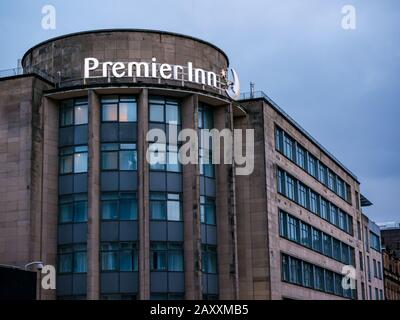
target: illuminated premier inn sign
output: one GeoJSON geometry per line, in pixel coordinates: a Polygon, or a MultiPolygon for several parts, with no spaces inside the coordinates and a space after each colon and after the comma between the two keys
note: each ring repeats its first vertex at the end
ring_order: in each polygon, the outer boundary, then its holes
{"type": "Polygon", "coordinates": [[[188,62],[186,66],[180,65],[173,65],[165,63],[158,63],[155,57],[151,58],[151,62],[105,62],[101,63],[98,59],[91,57],[84,60],[84,76],[85,80],[95,78],[130,78],[134,79],[139,78],[150,78],[180,81],[183,86],[185,82],[190,82],[211,87],[220,91],[225,91],[230,98],[234,100],[238,99],[240,95],[240,86],[238,76],[234,69],[231,69],[233,80],[228,80],[227,70],[222,70],[220,74],[199,68],[195,68],[192,62],[188,62]]]}

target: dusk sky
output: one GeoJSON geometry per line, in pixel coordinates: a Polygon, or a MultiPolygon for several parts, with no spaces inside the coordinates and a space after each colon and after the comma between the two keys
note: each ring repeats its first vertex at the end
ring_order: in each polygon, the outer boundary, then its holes
{"type": "Polygon", "coordinates": [[[398,207],[400,192],[400,120],[400,2],[396,0],[329,0],[276,0],[218,1],[166,0],[61,1],[1,0],[0,5],[0,70],[14,68],[26,50],[39,42],[63,34],[86,30],[110,28],[141,28],[163,30],[186,34],[212,42],[226,52],[233,67],[238,71],[243,91],[249,91],[249,81],[255,82],[257,89],[265,92],[356,175],[361,183],[362,193],[375,204],[363,211],[376,222],[400,221],[400,211],[398,207]],[[43,5],[52,4],[56,9],[56,30],[44,30],[41,25],[43,5]],[[341,25],[343,15],[341,11],[344,5],[352,5],[356,10],[356,30],[344,30],[341,25]]]}

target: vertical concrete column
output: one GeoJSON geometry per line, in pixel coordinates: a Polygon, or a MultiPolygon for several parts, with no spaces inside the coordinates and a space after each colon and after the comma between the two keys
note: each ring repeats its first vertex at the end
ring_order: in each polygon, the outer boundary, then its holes
{"type": "MultiPolygon", "coordinates": [[[[226,164],[222,163],[216,166],[216,210],[217,216],[218,240],[218,265],[219,285],[220,299],[238,299],[238,274],[237,251],[236,217],[235,198],[235,191],[234,168],[233,164],[226,164]]],[[[214,112],[214,127],[220,131],[226,128],[231,130],[233,126],[232,119],[232,107],[230,103],[216,108],[214,112]]],[[[221,156],[223,153],[224,141],[221,145],[221,156]]],[[[221,161],[226,160],[221,157],[221,161]]],[[[233,147],[231,145],[226,147],[233,147]]]]}
{"type": "MultiPolygon", "coordinates": [[[[43,146],[42,155],[43,163],[41,196],[42,194],[42,226],[41,247],[42,245],[41,260],[46,265],[52,265],[56,268],[57,258],[57,254],[58,202],[58,115],[58,103],[48,98],[43,98],[42,102],[43,106],[43,146]]],[[[40,299],[47,300],[56,298],[56,290],[43,290],[40,286],[40,299]]]]}
{"type": "MultiPolygon", "coordinates": [[[[201,240],[200,217],[200,207],[199,203],[200,197],[200,180],[198,164],[188,164],[183,166],[183,209],[184,231],[184,255],[185,277],[185,298],[193,300],[202,298],[201,259],[201,240]]],[[[182,101],[182,129],[198,129],[198,95],[191,95],[182,101]]]]}
{"type": "Polygon", "coordinates": [[[87,276],[87,300],[96,300],[100,298],[99,260],[100,232],[100,146],[100,114],[101,110],[99,98],[94,90],[89,90],[88,97],[89,102],[88,125],[88,154],[89,158],[88,175],[88,223],[87,246],[88,265],[87,276]]]}
{"type": "Polygon", "coordinates": [[[139,93],[138,106],[138,139],[137,143],[138,147],[138,213],[139,235],[140,242],[139,243],[139,299],[144,300],[148,300],[150,297],[150,254],[149,231],[149,167],[146,158],[146,153],[148,148],[148,144],[146,140],[146,135],[148,131],[148,89],[144,89],[139,93]]]}

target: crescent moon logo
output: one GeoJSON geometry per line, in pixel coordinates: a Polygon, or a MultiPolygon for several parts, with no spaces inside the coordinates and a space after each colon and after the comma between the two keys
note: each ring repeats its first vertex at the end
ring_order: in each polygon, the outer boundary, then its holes
{"type": "Polygon", "coordinates": [[[226,90],[227,95],[232,99],[234,100],[238,100],[240,97],[240,83],[239,78],[235,70],[236,69],[230,68],[233,80],[227,82],[228,86],[226,90]]]}

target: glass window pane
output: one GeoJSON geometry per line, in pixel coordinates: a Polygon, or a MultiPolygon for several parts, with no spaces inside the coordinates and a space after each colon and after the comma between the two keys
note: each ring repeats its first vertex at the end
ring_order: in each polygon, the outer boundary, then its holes
{"type": "Polygon", "coordinates": [[[118,201],[102,201],[102,219],[105,220],[113,220],[118,219],[118,201]]]}
{"type": "Polygon", "coordinates": [[[87,202],[85,201],[79,201],[81,202],[76,202],[74,205],[74,221],[77,222],[86,222],[87,220],[87,202]]]}
{"type": "Polygon", "coordinates": [[[215,252],[209,252],[207,258],[207,272],[209,273],[213,273],[213,274],[217,273],[217,256],[215,252]]]}
{"type": "Polygon", "coordinates": [[[182,251],[172,250],[174,251],[169,251],[168,258],[168,271],[183,271],[183,256],[182,251]]]}
{"type": "Polygon", "coordinates": [[[180,124],[179,108],[178,105],[171,105],[167,104],[166,107],[166,122],[172,124],[180,124]]]}
{"type": "Polygon", "coordinates": [[[87,272],[87,258],[86,251],[82,252],[76,252],[74,256],[74,272],[77,273],[82,273],[87,272]]]}
{"type": "Polygon", "coordinates": [[[130,151],[120,151],[120,170],[127,170],[131,171],[133,170],[137,170],[137,155],[136,151],[132,150],[130,151]]]}
{"type": "Polygon", "coordinates": [[[122,251],[120,254],[120,271],[133,271],[133,266],[132,251],[122,251]]]}
{"type": "Polygon", "coordinates": [[[73,159],[72,155],[67,155],[69,156],[64,156],[60,157],[60,174],[63,174],[72,173],[73,167],[73,159]]]}
{"type": "Polygon", "coordinates": [[[166,206],[165,202],[159,201],[150,201],[150,205],[151,219],[156,220],[165,220],[166,218],[166,206]]]}
{"type": "Polygon", "coordinates": [[[71,254],[61,254],[59,258],[59,272],[62,273],[71,273],[72,271],[72,267],[73,255],[71,254]]]}
{"type": "Polygon", "coordinates": [[[173,152],[169,151],[167,154],[167,171],[174,172],[180,172],[181,170],[181,166],[179,162],[178,161],[178,152],[173,152]]]}
{"type": "Polygon", "coordinates": [[[81,106],[76,106],[74,110],[75,110],[75,125],[87,124],[88,122],[88,106],[86,105],[79,105],[81,106]]]}
{"type": "Polygon", "coordinates": [[[116,121],[119,119],[117,118],[118,112],[118,105],[116,104],[104,104],[106,105],[102,105],[102,121],[116,121]]]}
{"type": "Polygon", "coordinates": [[[120,219],[123,220],[136,220],[137,218],[137,201],[134,199],[121,199],[120,202],[120,219]]]}
{"type": "Polygon", "coordinates": [[[104,103],[117,103],[118,101],[118,96],[114,95],[110,95],[108,96],[102,96],[101,98],[101,102],[104,103]]]}
{"type": "Polygon", "coordinates": [[[167,204],[167,210],[168,220],[171,221],[180,221],[181,219],[181,215],[180,202],[178,201],[168,201],[167,204]]]}
{"type": "Polygon", "coordinates": [[[206,212],[206,223],[210,225],[214,225],[216,224],[215,207],[213,204],[208,204],[205,206],[206,212]]]}
{"type": "Polygon", "coordinates": [[[151,104],[150,107],[150,121],[157,122],[164,122],[164,107],[163,105],[151,104]]]}
{"type": "Polygon", "coordinates": [[[213,127],[213,114],[212,110],[204,110],[204,128],[208,129],[212,129],[213,127]]]}
{"type": "Polygon", "coordinates": [[[60,204],[59,209],[59,223],[65,223],[72,222],[73,220],[73,207],[72,203],[68,203],[66,204],[60,204]]]}
{"type": "Polygon", "coordinates": [[[88,155],[85,151],[85,153],[76,153],[74,156],[74,172],[76,173],[80,173],[87,172],[87,159],[88,155]]]}
{"type": "Polygon", "coordinates": [[[102,170],[118,170],[118,152],[102,152],[102,170]]]}
{"type": "Polygon", "coordinates": [[[167,252],[165,251],[153,251],[152,254],[151,265],[151,269],[155,271],[163,271],[167,270],[167,252]]]}
{"type": "Polygon", "coordinates": [[[117,252],[113,251],[109,252],[102,252],[101,257],[101,261],[102,271],[113,271],[117,270],[117,252]]]}
{"type": "Polygon", "coordinates": [[[137,120],[136,114],[137,110],[136,102],[121,102],[119,105],[119,121],[122,122],[136,122],[137,120]]]}
{"type": "Polygon", "coordinates": [[[63,126],[68,126],[73,124],[73,108],[61,108],[60,115],[60,125],[63,126]]]}

